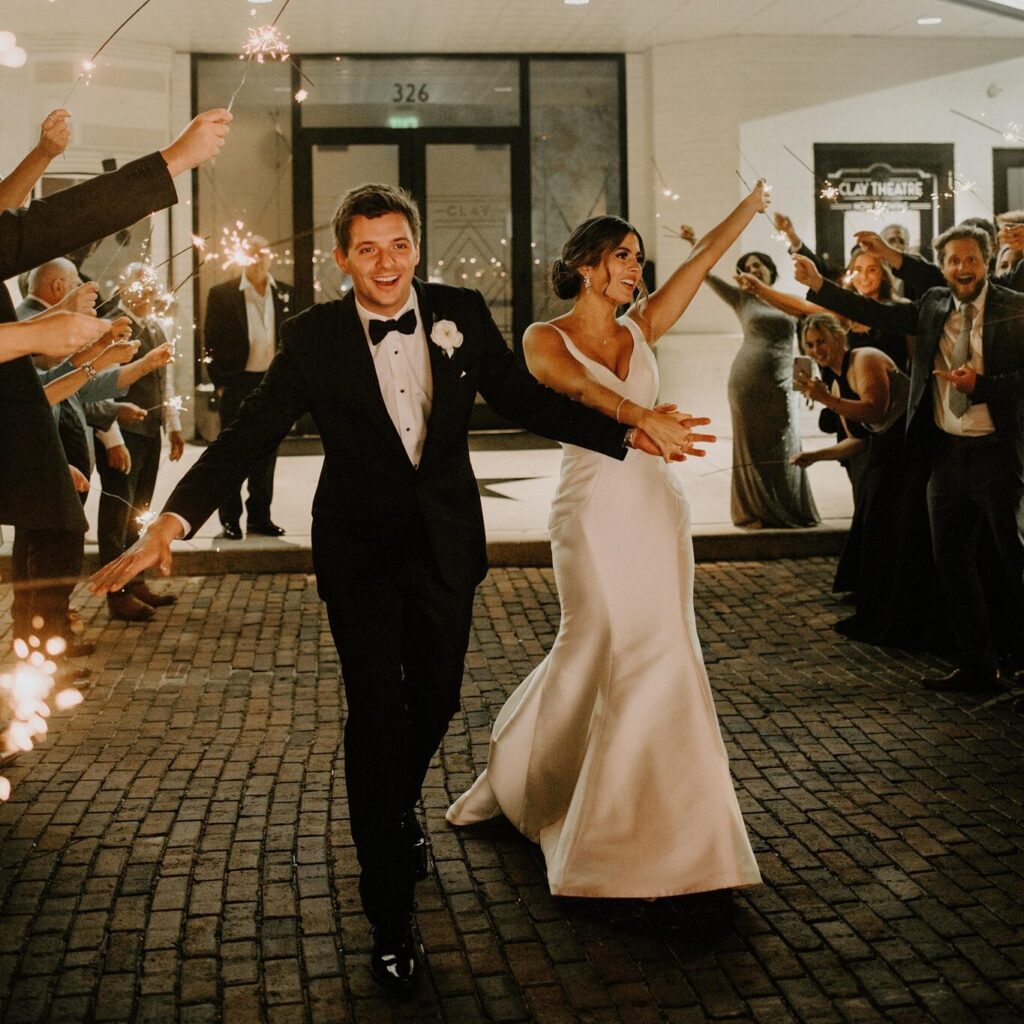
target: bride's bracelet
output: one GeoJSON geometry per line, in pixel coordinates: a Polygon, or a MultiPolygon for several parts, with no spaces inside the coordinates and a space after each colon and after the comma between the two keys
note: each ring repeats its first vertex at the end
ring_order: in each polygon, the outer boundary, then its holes
{"type": "Polygon", "coordinates": [[[619,416],[622,406],[629,400],[623,396],[620,400],[616,407],[615,414],[615,420],[617,423],[621,422],[619,416]]]}

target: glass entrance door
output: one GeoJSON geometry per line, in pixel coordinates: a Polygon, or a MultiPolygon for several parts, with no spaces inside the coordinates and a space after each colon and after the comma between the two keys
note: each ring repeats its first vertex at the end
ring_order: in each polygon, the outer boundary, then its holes
{"type": "Polygon", "coordinates": [[[337,266],[332,253],[335,244],[332,220],[340,198],[350,188],[368,182],[399,185],[399,146],[392,145],[356,144],[352,145],[313,145],[311,154],[312,188],[312,240],[310,258],[314,302],[324,302],[343,297],[350,286],[350,280],[337,266]]]}
{"type": "Polygon", "coordinates": [[[499,328],[511,346],[513,337],[512,216],[511,191],[511,154],[509,145],[429,144],[425,147],[425,175],[426,201],[424,262],[428,279],[479,290],[483,295],[499,328]]]}

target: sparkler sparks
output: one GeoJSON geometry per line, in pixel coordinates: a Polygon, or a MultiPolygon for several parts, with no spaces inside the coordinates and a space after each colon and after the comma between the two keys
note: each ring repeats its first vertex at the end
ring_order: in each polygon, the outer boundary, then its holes
{"type": "Polygon", "coordinates": [[[144,531],[157,517],[157,513],[150,508],[139,513],[135,518],[135,522],[138,527],[140,532],[144,531]]]}
{"type": "MultiPolygon", "coordinates": [[[[8,724],[0,735],[0,754],[9,755],[32,750],[39,737],[45,736],[48,730],[47,720],[52,713],[48,700],[56,684],[57,664],[51,659],[63,653],[66,645],[62,637],[50,637],[43,643],[34,634],[27,642],[20,638],[15,641],[15,653],[20,661],[13,671],[0,676],[0,701],[4,706],[8,724]]],[[[82,696],[77,690],[65,689],[56,694],[54,704],[61,711],[81,702],[82,696]]],[[[10,798],[11,782],[0,775],[0,802],[10,798]]]]}
{"type": "Polygon", "coordinates": [[[280,31],[273,25],[268,25],[248,28],[248,38],[238,59],[254,60],[261,65],[266,60],[285,60],[289,57],[288,37],[282,35],[280,31]]]}
{"type": "Polygon", "coordinates": [[[297,103],[301,103],[307,99],[309,95],[308,91],[304,88],[300,88],[295,94],[294,98],[297,103]]]}
{"type": "Polygon", "coordinates": [[[232,267],[246,267],[255,264],[259,247],[252,242],[252,232],[245,229],[244,223],[237,220],[234,229],[222,228],[222,237],[220,245],[220,257],[222,261],[222,269],[228,269],[232,267]]]}
{"type": "Polygon", "coordinates": [[[824,200],[831,201],[835,199],[839,194],[839,190],[830,180],[826,179],[820,192],[819,197],[824,200]]]}

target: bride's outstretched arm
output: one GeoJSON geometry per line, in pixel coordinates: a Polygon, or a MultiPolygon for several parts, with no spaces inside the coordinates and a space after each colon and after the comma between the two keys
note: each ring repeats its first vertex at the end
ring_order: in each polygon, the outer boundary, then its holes
{"type": "Polygon", "coordinates": [[[692,447],[698,443],[710,443],[716,439],[713,435],[693,433],[693,428],[708,424],[710,419],[679,414],[674,406],[660,406],[652,410],[638,405],[597,381],[568,350],[558,331],[549,324],[538,323],[530,326],[524,334],[523,347],[528,369],[539,382],[609,416],[618,422],[641,429],[654,442],[666,462],[680,455],[705,455],[704,451],[692,447]]]}
{"type": "Polygon", "coordinates": [[[767,202],[763,181],[759,181],[750,194],[719,224],[698,240],[688,257],[650,297],[642,311],[635,306],[629,312],[643,330],[648,342],[652,343],[662,336],[681,316],[704,280],[705,276],[735,241],[756,214],[765,209],[767,202]]]}

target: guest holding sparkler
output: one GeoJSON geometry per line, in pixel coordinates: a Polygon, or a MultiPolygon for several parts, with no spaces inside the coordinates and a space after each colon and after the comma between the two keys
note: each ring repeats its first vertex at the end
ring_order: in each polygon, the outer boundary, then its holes
{"type": "MultiPolygon", "coordinates": [[[[743,331],[743,343],[730,368],[728,391],[733,430],[733,463],[731,487],[731,513],[734,524],[749,529],[810,527],[818,524],[819,518],[805,470],[789,462],[799,448],[797,396],[791,389],[795,334],[795,319],[769,306],[750,291],[742,289],[711,273],[705,279],[715,293],[735,311],[743,331]]],[[[740,257],[736,266],[737,273],[753,275],[769,286],[778,278],[775,264],[765,253],[749,252],[740,257]]],[[[683,226],[680,237],[693,244],[695,237],[694,229],[683,226]]]]}
{"type": "MultiPolygon", "coordinates": [[[[82,398],[106,399],[126,389],[140,371],[122,365],[132,359],[138,344],[128,340],[129,326],[125,318],[114,323],[96,318],[93,322],[107,329],[98,340],[61,362],[40,354],[35,357],[45,396],[58,423],[68,471],[83,503],[89,487],[92,454],[82,398]]],[[[29,636],[34,618],[61,623],[61,630],[50,628],[50,635],[64,635],[64,656],[79,657],[93,653],[94,644],[72,640],[70,598],[81,569],[84,553],[84,535],[79,531],[53,531],[46,531],[31,549],[17,538],[12,553],[12,616],[15,638],[29,636]]]]}
{"type": "MultiPolygon", "coordinates": [[[[167,338],[162,320],[157,314],[161,291],[152,268],[139,262],[128,265],[119,280],[120,300],[131,321],[133,332],[140,344],[138,363],[146,365],[146,371],[128,388],[127,401],[147,411],[143,419],[122,424],[121,430],[130,461],[127,474],[111,462],[109,452],[100,452],[97,463],[102,485],[97,531],[101,562],[115,558],[139,538],[138,516],[149,509],[156,484],[163,431],[168,432],[171,462],[180,459],[184,449],[179,402],[174,393],[173,343],[167,338]]],[[[124,590],[107,595],[110,617],[126,621],[145,621],[152,617],[154,608],[175,603],[175,595],[155,593],[144,580],[137,580],[124,590]]]]}
{"type": "Polygon", "coordinates": [[[947,676],[922,678],[921,683],[928,689],[981,691],[998,686],[1000,673],[996,639],[979,568],[981,546],[986,537],[998,551],[1007,595],[1005,601],[1016,627],[1006,657],[1014,670],[1024,664],[1024,546],[1020,526],[1024,512],[1024,433],[1019,414],[1024,391],[1024,297],[988,279],[991,240],[987,233],[969,225],[944,231],[933,243],[946,287],[928,289],[919,302],[885,306],[829,285],[807,261],[795,256],[796,279],[810,288],[815,300],[863,323],[889,324],[916,335],[908,408],[907,455],[930,465],[927,500],[936,570],[958,651],[958,667],[947,676]]]}
{"type": "MultiPolygon", "coordinates": [[[[219,151],[229,130],[230,114],[222,109],[201,114],[165,149],[19,209],[3,209],[0,213],[0,280],[10,278],[139,220],[154,210],[177,202],[172,178],[201,164],[219,151]]],[[[69,533],[83,534],[87,526],[81,504],[69,475],[54,418],[29,353],[0,363],[0,523],[15,525],[18,551],[45,576],[48,541],[56,534],[58,543],[69,533]]],[[[59,132],[52,143],[36,148],[5,182],[11,185],[9,195],[0,195],[0,206],[12,207],[23,201],[40,173],[67,142],[67,132],[59,132]]],[[[43,638],[62,633],[67,623],[60,606],[39,608],[30,628],[43,638]]],[[[16,320],[13,301],[7,289],[0,287],[0,323],[16,320]]],[[[47,334],[53,317],[19,326],[47,334]]],[[[67,113],[56,111],[50,121],[62,121],[67,113]]]]}

